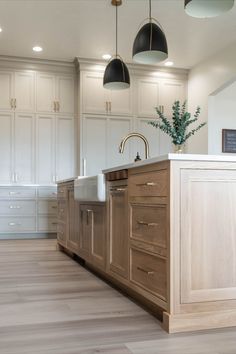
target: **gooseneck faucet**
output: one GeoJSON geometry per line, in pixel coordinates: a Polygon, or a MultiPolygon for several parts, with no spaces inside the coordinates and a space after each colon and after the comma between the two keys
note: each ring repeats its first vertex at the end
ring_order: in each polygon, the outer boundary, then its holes
{"type": "Polygon", "coordinates": [[[139,133],[133,132],[135,133],[131,133],[124,137],[121,142],[119,148],[119,152],[122,153],[124,152],[124,147],[127,140],[132,137],[137,137],[143,140],[145,147],[145,158],[148,159],[149,157],[149,145],[147,140],[145,136],[139,133]]]}

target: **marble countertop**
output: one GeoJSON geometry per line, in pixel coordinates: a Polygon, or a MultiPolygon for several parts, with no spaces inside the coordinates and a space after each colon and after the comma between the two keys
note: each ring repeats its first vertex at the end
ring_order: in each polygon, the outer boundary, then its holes
{"type": "Polygon", "coordinates": [[[236,157],[234,154],[233,156],[229,155],[210,155],[204,154],[206,155],[198,154],[186,154],[170,153],[168,154],[159,156],[140,161],[122,165],[113,167],[108,169],[104,169],[101,173],[107,174],[105,173],[126,169],[143,166],[151,164],[158,162],[169,160],[191,161],[195,161],[222,162],[235,162],[236,164],[236,157]]]}

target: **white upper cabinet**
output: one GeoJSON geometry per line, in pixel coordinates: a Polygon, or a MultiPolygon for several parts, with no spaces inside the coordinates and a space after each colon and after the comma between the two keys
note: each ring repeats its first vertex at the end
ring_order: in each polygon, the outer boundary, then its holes
{"type": "Polygon", "coordinates": [[[83,72],[82,77],[82,109],[83,113],[109,114],[110,115],[132,115],[132,88],[120,91],[115,91],[104,89],[103,84],[103,73],[91,72],[83,72]]]}
{"type": "Polygon", "coordinates": [[[37,112],[48,113],[52,113],[73,114],[74,110],[74,79],[72,75],[57,75],[45,73],[38,73],[36,81],[36,106],[37,112]]]}
{"type": "Polygon", "coordinates": [[[173,103],[177,100],[179,100],[181,104],[186,100],[186,86],[184,81],[172,80],[162,80],[161,85],[161,94],[160,101],[162,106],[162,110],[164,114],[168,117],[172,117],[172,109],[173,103]]]}
{"type": "Polygon", "coordinates": [[[180,100],[182,103],[186,98],[186,94],[185,81],[178,80],[172,79],[156,79],[156,80],[147,78],[149,79],[138,79],[137,85],[138,93],[138,100],[137,104],[138,110],[137,115],[141,117],[157,117],[156,109],[157,107],[164,113],[168,116],[172,115],[172,106],[175,100],[180,100]]]}
{"type": "Polygon", "coordinates": [[[36,109],[38,112],[51,113],[56,111],[55,101],[56,101],[55,97],[56,93],[55,91],[56,81],[55,76],[51,74],[45,73],[38,73],[36,79],[36,109]]]}
{"type": "Polygon", "coordinates": [[[74,84],[74,80],[72,76],[58,76],[56,82],[56,94],[57,110],[59,113],[66,114],[73,114],[74,112],[74,90],[75,92],[74,84]]]}
{"type": "Polygon", "coordinates": [[[35,74],[32,72],[22,71],[18,71],[20,72],[15,72],[14,77],[14,108],[16,111],[23,112],[34,112],[35,110],[35,74]]]}
{"type": "Polygon", "coordinates": [[[5,112],[6,113],[0,113],[0,183],[6,184],[5,183],[13,182],[13,177],[12,166],[13,162],[12,149],[12,144],[13,122],[14,114],[5,112]]]}
{"type": "Polygon", "coordinates": [[[34,163],[34,126],[35,122],[33,114],[18,113],[15,114],[14,135],[14,175],[15,183],[34,183],[34,177],[35,179],[34,170],[35,172],[34,163]]]}
{"type": "Polygon", "coordinates": [[[138,100],[137,105],[138,109],[138,113],[137,111],[138,116],[145,117],[152,117],[156,116],[156,112],[155,108],[159,106],[160,96],[160,85],[158,81],[156,81],[149,79],[139,79],[137,80],[138,100]]]}
{"type": "Polygon", "coordinates": [[[69,116],[61,116],[61,115],[57,117],[56,125],[57,123],[56,132],[56,180],[60,180],[73,177],[75,174],[75,170],[74,165],[75,167],[74,154],[74,119],[69,116]]]}
{"type": "Polygon", "coordinates": [[[54,184],[56,180],[55,163],[55,123],[56,119],[54,115],[46,115],[40,114],[42,115],[37,115],[36,120],[36,183],[41,184],[54,184]]]}
{"type": "Polygon", "coordinates": [[[13,73],[11,72],[4,71],[0,71],[0,110],[12,110],[13,108],[13,73]]]}

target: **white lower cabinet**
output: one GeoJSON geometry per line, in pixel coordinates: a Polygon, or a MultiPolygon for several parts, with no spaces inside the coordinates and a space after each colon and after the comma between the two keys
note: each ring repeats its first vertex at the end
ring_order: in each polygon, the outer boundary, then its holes
{"type": "Polygon", "coordinates": [[[26,234],[49,233],[56,233],[57,229],[57,192],[56,187],[41,187],[31,186],[27,187],[15,186],[0,187],[0,238],[5,238],[1,233],[8,234],[26,234]]]}

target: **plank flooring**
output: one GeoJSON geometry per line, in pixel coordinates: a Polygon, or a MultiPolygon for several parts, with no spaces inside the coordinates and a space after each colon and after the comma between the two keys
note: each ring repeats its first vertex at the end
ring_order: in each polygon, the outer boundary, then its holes
{"type": "Polygon", "coordinates": [[[65,254],[57,250],[55,240],[14,240],[10,241],[0,241],[0,354],[133,354],[236,354],[236,328],[175,335],[169,335],[163,331],[158,321],[143,309],[129,299],[89,272],[65,254]]]}

